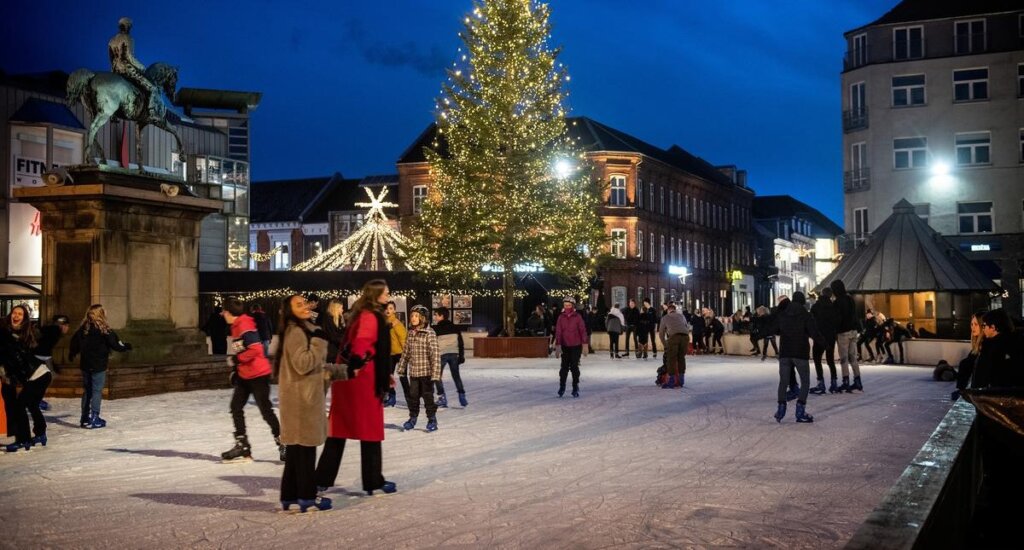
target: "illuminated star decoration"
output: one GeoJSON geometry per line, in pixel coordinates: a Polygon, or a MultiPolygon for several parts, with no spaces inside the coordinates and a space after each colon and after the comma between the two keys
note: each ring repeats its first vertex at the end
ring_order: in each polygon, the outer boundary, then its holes
{"type": "Polygon", "coordinates": [[[355,207],[370,208],[366,215],[364,224],[346,239],[321,254],[294,266],[292,270],[301,271],[376,270],[394,271],[395,267],[405,268],[405,262],[400,251],[406,239],[395,229],[388,224],[388,219],[382,210],[386,207],[398,207],[397,203],[383,202],[390,189],[384,187],[378,196],[374,196],[371,189],[364,188],[371,202],[356,203],[355,207]]]}

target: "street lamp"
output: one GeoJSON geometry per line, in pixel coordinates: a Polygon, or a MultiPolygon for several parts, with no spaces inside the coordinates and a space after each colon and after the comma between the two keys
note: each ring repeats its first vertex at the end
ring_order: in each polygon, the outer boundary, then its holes
{"type": "Polygon", "coordinates": [[[939,160],[932,163],[930,171],[931,173],[930,183],[937,188],[946,188],[950,187],[953,181],[953,177],[951,173],[951,168],[949,164],[943,161],[939,160]]]}
{"type": "Polygon", "coordinates": [[[567,159],[562,158],[557,160],[554,165],[554,170],[555,174],[558,179],[565,179],[570,177],[575,170],[575,165],[567,159]]]}

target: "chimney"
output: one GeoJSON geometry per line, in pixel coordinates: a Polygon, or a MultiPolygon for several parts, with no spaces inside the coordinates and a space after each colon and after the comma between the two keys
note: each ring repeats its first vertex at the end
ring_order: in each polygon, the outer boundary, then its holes
{"type": "Polygon", "coordinates": [[[737,170],[736,173],[735,183],[740,187],[747,188],[747,170],[737,170]]]}

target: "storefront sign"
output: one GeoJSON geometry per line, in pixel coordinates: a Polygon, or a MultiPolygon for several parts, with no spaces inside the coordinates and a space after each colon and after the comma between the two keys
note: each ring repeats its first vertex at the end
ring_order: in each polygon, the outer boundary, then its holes
{"type": "Polygon", "coordinates": [[[42,243],[39,211],[27,203],[8,203],[9,215],[9,227],[8,268],[9,276],[16,277],[41,277],[42,243]]]}
{"type": "Polygon", "coordinates": [[[42,175],[46,168],[46,160],[18,155],[13,155],[12,166],[14,170],[13,187],[40,187],[44,185],[42,175]]]}

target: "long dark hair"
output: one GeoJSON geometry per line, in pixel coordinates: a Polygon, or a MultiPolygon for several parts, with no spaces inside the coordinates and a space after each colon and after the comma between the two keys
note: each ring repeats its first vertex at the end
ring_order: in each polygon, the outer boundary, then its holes
{"type": "Polygon", "coordinates": [[[32,326],[31,315],[26,305],[18,304],[11,308],[9,313],[3,320],[3,329],[7,330],[14,335],[25,349],[30,350],[36,348],[36,336],[32,326]],[[14,309],[22,309],[23,317],[20,327],[15,328],[12,320],[12,316],[14,309]]]}
{"type": "Polygon", "coordinates": [[[290,325],[294,325],[302,327],[303,320],[297,318],[292,310],[291,303],[295,297],[304,297],[299,294],[291,294],[282,300],[280,308],[278,335],[278,343],[273,366],[273,376],[277,379],[279,371],[284,349],[285,332],[290,325]]]}
{"type": "Polygon", "coordinates": [[[362,289],[360,297],[355,301],[346,316],[347,324],[350,326],[363,310],[368,310],[378,312],[382,311],[382,304],[378,304],[378,300],[388,286],[385,280],[381,279],[375,279],[365,283],[362,289]]]}

